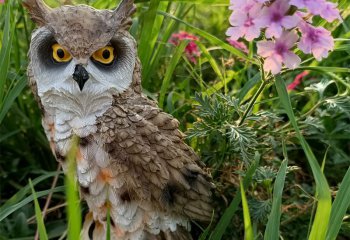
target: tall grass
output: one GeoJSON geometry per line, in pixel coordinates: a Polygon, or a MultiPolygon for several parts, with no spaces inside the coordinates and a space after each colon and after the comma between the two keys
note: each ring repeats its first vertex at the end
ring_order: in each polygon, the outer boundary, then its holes
{"type": "MultiPolygon", "coordinates": [[[[350,235],[350,225],[347,220],[350,194],[349,179],[349,140],[350,84],[348,76],[350,63],[349,24],[349,1],[343,0],[336,1],[343,10],[344,23],[339,24],[317,23],[331,29],[337,39],[335,52],[321,63],[305,58],[302,66],[294,70],[285,70],[279,76],[266,78],[260,70],[260,61],[253,56],[253,45],[248,43],[251,51],[247,54],[229,45],[224,38],[229,14],[226,0],[167,1],[151,0],[137,0],[138,9],[131,31],[139,43],[139,56],[143,65],[143,85],[145,94],[159,101],[159,106],[179,119],[183,130],[189,133],[188,143],[198,152],[211,171],[217,187],[214,197],[218,216],[202,234],[200,239],[259,239],[332,239],[350,235]],[[197,43],[202,55],[196,64],[191,63],[183,53],[187,42],[174,47],[169,41],[171,34],[180,30],[185,30],[201,37],[197,43]],[[296,91],[287,91],[286,84],[292,82],[296,74],[305,70],[310,71],[310,75],[296,91]],[[330,152],[325,160],[324,172],[319,165],[327,148],[330,152]],[[315,214],[311,209],[315,205],[315,214]]],[[[0,60],[0,191],[0,239],[32,239],[38,227],[41,239],[63,239],[67,233],[69,239],[79,239],[82,215],[86,207],[80,205],[74,175],[75,149],[69,155],[70,169],[68,176],[60,175],[58,185],[50,189],[52,179],[56,174],[56,166],[40,124],[40,113],[26,85],[27,50],[31,31],[34,27],[18,0],[0,5],[0,35],[1,39],[0,60]],[[43,216],[40,208],[49,194],[54,194],[47,215],[43,216]],[[29,178],[35,179],[28,183],[29,178]]],[[[98,8],[114,8],[117,3],[112,0],[76,1],[98,8]]],[[[59,6],[58,1],[48,0],[50,6],[59,6]]]]}

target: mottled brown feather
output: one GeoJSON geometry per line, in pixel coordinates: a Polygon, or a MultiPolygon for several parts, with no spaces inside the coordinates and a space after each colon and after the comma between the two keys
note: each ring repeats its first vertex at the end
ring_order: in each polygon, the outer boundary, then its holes
{"type": "Polygon", "coordinates": [[[191,219],[205,221],[210,221],[212,214],[212,208],[210,204],[211,190],[214,186],[210,181],[210,176],[199,167],[199,158],[189,146],[185,144],[182,133],[178,130],[179,122],[170,115],[161,111],[154,102],[137,93],[130,89],[116,97],[111,109],[98,119],[98,125],[102,138],[105,142],[105,148],[109,153],[114,161],[129,167],[127,177],[139,201],[151,201],[155,207],[181,215],[185,215],[191,219]]]}

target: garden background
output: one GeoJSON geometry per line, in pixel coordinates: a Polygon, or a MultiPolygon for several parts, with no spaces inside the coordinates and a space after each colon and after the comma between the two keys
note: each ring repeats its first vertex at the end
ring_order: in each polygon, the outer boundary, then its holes
{"type": "MultiPolygon", "coordinates": [[[[138,10],[134,17],[131,32],[139,44],[139,55],[143,65],[143,91],[148,97],[158,101],[160,107],[177,118],[181,124],[181,128],[187,135],[187,141],[196,151],[206,164],[216,186],[213,196],[216,211],[208,228],[193,227],[194,239],[292,239],[350,239],[350,224],[348,207],[350,203],[350,82],[349,78],[350,68],[350,0],[332,1],[337,3],[342,19],[329,22],[316,15],[312,20],[313,26],[321,26],[331,31],[334,38],[334,50],[320,61],[298,49],[292,49],[301,59],[301,64],[293,69],[283,68],[279,74],[268,74],[263,71],[264,59],[257,55],[257,42],[264,39],[263,35],[252,40],[228,41],[226,31],[230,26],[229,19],[232,11],[228,0],[159,1],[135,0],[138,10]]],[[[64,239],[74,226],[67,226],[66,199],[64,176],[52,155],[41,125],[40,112],[27,85],[26,69],[28,61],[27,55],[31,32],[35,27],[19,0],[0,1],[0,140],[0,239],[33,239],[36,234],[37,222],[42,227],[40,233],[46,232],[48,239],[64,239]],[[43,229],[41,214],[45,216],[43,229]],[[31,178],[33,187],[28,184],[31,178]]],[[[114,0],[69,1],[47,0],[47,4],[53,7],[65,3],[85,3],[97,8],[115,8],[118,3],[114,0]]],[[[81,210],[86,213],[86,206],[81,202],[81,210]]]]}

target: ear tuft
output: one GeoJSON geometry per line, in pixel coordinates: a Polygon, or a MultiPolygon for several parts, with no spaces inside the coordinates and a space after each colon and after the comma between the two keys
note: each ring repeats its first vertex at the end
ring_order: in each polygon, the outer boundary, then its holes
{"type": "Polygon", "coordinates": [[[46,17],[49,13],[51,9],[42,1],[44,0],[25,0],[22,4],[28,11],[32,20],[40,26],[42,26],[46,25],[46,17]]]}
{"type": "Polygon", "coordinates": [[[132,21],[131,17],[136,11],[136,5],[135,5],[133,0],[122,0],[122,1],[114,12],[115,19],[119,29],[127,29],[131,27],[132,21]]]}

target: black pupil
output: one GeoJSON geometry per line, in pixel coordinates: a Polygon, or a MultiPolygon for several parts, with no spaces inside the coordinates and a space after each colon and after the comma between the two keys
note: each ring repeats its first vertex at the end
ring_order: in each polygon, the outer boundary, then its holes
{"type": "Polygon", "coordinates": [[[104,59],[109,59],[110,55],[110,51],[106,49],[106,50],[103,51],[102,55],[104,59]]]}
{"type": "Polygon", "coordinates": [[[60,58],[64,58],[65,54],[63,50],[64,49],[58,49],[57,52],[57,56],[60,58]]]}

